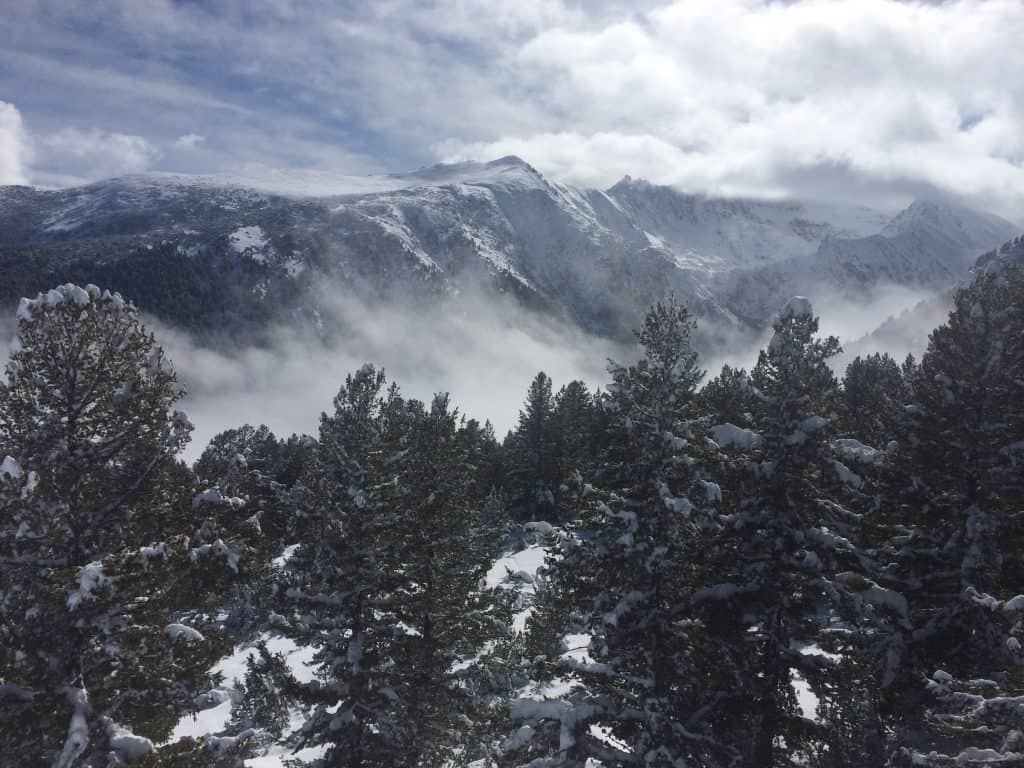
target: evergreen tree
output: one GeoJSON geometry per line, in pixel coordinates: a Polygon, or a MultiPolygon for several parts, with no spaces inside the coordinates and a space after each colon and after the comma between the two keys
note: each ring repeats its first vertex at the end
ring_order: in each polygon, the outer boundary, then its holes
{"type": "MultiPolygon", "coordinates": [[[[235,469],[241,467],[275,480],[284,469],[281,443],[264,424],[257,427],[246,425],[219,433],[213,438],[192,468],[202,484],[207,487],[222,485],[231,479],[235,469]]],[[[225,491],[234,495],[231,488],[224,487],[225,491]]]]}
{"type": "MultiPolygon", "coordinates": [[[[805,298],[789,301],[776,320],[770,345],[761,353],[750,378],[755,397],[750,431],[726,422],[711,429],[715,440],[733,459],[732,478],[727,479],[722,525],[705,539],[698,566],[704,575],[694,598],[696,613],[728,658],[736,689],[744,694],[729,703],[743,764],[761,767],[812,763],[842,765],[837,734],[802,710],[794,686],[808,686],[827,709],[842,700],[849,706],[872,708],[850,696],[852,688],[835,686],[838,670],[813,649],[823,647],[852,659],[855,655],[847,640],[860,615],[899,604],[899,596],[858,572],[860,559],[852,541],[857,533],[856,514],[844,505],[851,489],[860,487],[864,481],[837,458],[829,439],[834,423],[839,389],[827,361],[840,350],[836,338],[816,339],[818,322],[805,298]]],[[[881,761],[877,728],[869,727],[854,760],[881,761]]]]}
{"type": "Polygon", "coordinates": [[[934,331],[913,382],[914,403],[907,409],[892,496],[899,500],[888,521],[891,537],[885,552],[890,571],[900,579],[909,601],[912,630],[904,633],[895,649],[898,672],[888,693],[889,709],[902,747],[900,759],[918,765],[1022,764],[1019,709],[1024,703],[1024,687],[1021,683],[1024,597],[1018,597],[1024,578],[1019,531],[1024,503],[1020,466],[1024,416],[1024,269],[1017,262],[997,260],[958,293],[947,323],[934,331]]]}
{"type": "Polygon", "coordinates": [[[188,439],[191,426],[183,414],[172,409],[183,394],[161,349],[139,321],[134,306],[93,286],[64,285],[20,304],[17,340],[0,393],[0,485],[0,564],[0,760],[4,766],[98,766],[147,754],[191,704],[192,697],[223,645],[175,619],[198,596],[188,575],[208,551],[192,547],[189,477],[174,457],[188,439]]]}
{"type": "Polygon", "coordinates": [[[477,749],[471,724],[479,718],[486,703],[476,699],[476,659],[487,640],[500,636],[510,617],[481,585],[488,570],[501,531],[494,529],[479,498],[473,497],[473,467],[457,426],[458,417],[446,394],[435,396],[430,409],[418,418],[410,434],[409,451],[401,481],[406,530],[400,555],[403,580],[395,594],[396,611],[407,630],[402,666],[408,669],[401,695],[409,701],[413,735],[407,744],[403,765],[436,766],[477,749]]]}
{"type": "Polygon", "coordinates": [[[402,673],[394,667],[395,648],[403,633],[391,608],[401,514],[396,505],[400,467],[406,452],[411,414],[395,389],[384,392],[385,374],[368,365],[349,377],[334,400],[334,414],[322,416],[317,457],[301,481],[305,491],[301,500],[306,513],[297,551],[288,562],[280,602],[296,640],[317,649],[314,661],[324,677],[306,685],[285,681],[304,704],[315,708],[296,738],[296,745],[327,745],[325,764],[343,766],[395,765],[411,730],[393,678],[402,673]]]}
{"type": "MultiPolygon", "coordinates": [[[[302,481],[308,490],[304,502],[310,510],[298,550],[288,564],[281,597],[291,632],[299,643],[316,647],[317,681],[302,685],[266,662],[252,672],[271,681],[262,687],[281,691],[315,709],[293,741],[298,745],[326,745],[325,764],[345,766],[437,765],[476,746],[463,738],[479,702],[473,677],[475,662],[488,632],[505,624],[506,618],[480,586],[495,545],[496,533],[484,515],[482,500],[474,496],[474,467],[468,440],[445,396],[436,397],[429,412],[417,401],[405,401],[393,385],[385,391],[384,374],[368,366],[348,378],[335,400],[335,413],[322,419],[316,464],[302,481]]],[[[248,685],[257,691],[261,685],[255,677],[248,685]]]]}
{"type": "Polygon", "coordinates": [[[551,379],[542,372],[537,374],[530,386],[525,404],[520,413],[517,427],[507,440],[507,470],[505,486],[512,508],[520,520],[544,520],[554,511],[561,469],[559,465],[558,444],[551,379]]]}
{"type": "MultiPolygon", "coordinates": [[[[47,547],[70,567],[83,566],[94,552],[111,551],[160,533],[166,521],[162,514],[160,477],[174,471],[176,454],[186,442],[192,425],[172,407],[183,395],[162,349],[137,318],[135,308],[116,294],[102,293],[93,285],[84,289],[68,284],[20,304],[17,336],[0,402],[0,448],[39,474],[38,496],[60,506],[55,530],[47,532],[47,547]],[[139,503],[148,504],[146,519],[128,523],[139,503]]],[[[40,527],[47,524],[43,519],[25,524],[40,527]]]]}
{"type": "MultiPolygon", "coordinates": [[[[490,421],[486,421],[482,427],[476,419],[467,419],[460,425],[458,438],[466,454],[472,472],[472,493],[475,499],[480,500],[485,499],[498,489],[502,483],[501,470],[501,447],[496,439],[493,426],[490,421]]],[[[496,518],[495,523],[500,522],[496,518]]]]}
{"type": "MultiPolygon", "coordinates": [[[[563,605],[572,607],[577,615],[573,629],[591,637],[586,657],[571,653],[555,660],[556,668],[568,681],[569,694],[555,701],[517,700],[510,711],[520,727],[506,745],[517,761],[544,760],[530,764],[576,767],[593,758],[607,765],[727,765],[737,754],[711,727],[717,716],[715,666],[696,640],[685,597],[699,530],[708,513],[701,509],[718,501],[717,486],[704,477],[700,462],[704,442],[690,408],[701,376],[692,347],[693,322],[685,308],[669,301],[657,305],[649,312],[638,335],[646,356],[633,367],[613,366],[606,407],[613,415],[608,449],[599,472],[600,490],[585,485],[583,514],[550,562],[548,576],[563,605]],[[609,739],[595,738],[592,728],[606,729],[609,739]]],[[[542,647],[555,646],[550,635],[542,647]]]]}
{"type": "Polygon", "coordinates": [[[718,376],[708,382],[699,394],[702,409],[712,415],[716,422],[732,423],[742,427],[747,427],[753,418],[752,414],[757,402],[749,375],[746,370],[724,365],[718,376]]]}
{"type": "Polygon", "coordinates": [[[284,454],[285,444],[279,442],[265,425],[257,428],[246,425],[220,433],[214,437],[193,467],[201,491],[192,502],[196,512],[204,516],[203,529],[207,539],[218,540],[229,551],[244,555],[244,572],[230,585],[223,585],[215,599],[218,612],[227,612],[226,627],[238,637],[252,635],[262,623],[266,612],[266,597],[277,571],[272,560],[280,555],[285,542],[292,540],[296,522],[289,514],[291,489],[276,480],[287,472],[284,454]]]}
{"type": "Polygon", "coordinates": [[[893,437],[904,404],[909,402],[909,393],[904,386],[901,368],[889,355],[876,353],[865,357],[857,357],[847,366],[842,385],[842,399],[840,411],[841,428],[854,437],[873,446],[884,447],[893,437]]]}
{"type": "Polygon", "coordinates": [[[593,396],[582,381],[574,380],[560,389],[555,398],[553,416],[554,428],[558,441],[558,449],[560,476],[560,487],[572,472],[578,471],[584,476],[589,476],[595,453],[596,441],[595,428],[596,424],[595,415],[596,407],[593,396]]]}

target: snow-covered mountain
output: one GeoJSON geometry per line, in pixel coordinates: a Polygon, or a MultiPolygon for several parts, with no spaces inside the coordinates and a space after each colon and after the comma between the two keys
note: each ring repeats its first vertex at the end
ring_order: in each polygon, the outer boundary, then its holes
{"type": "Polygon", "coordinates": [[[1003,268],[1008,263],[1024,264],[1024,236],[1005,242],[1000,247],[980,255],[966,274],[953,285],[932,295],[913,306],[885,319],[869,334],[844,345],[841,359],[844,364],[857,356],[885,349],[898,360],[908,354],[921,355],[927,347],[929,334],[937,327],[946,322],[953,303],[953,295],[957,287],[965,287],[980,273],[1003,268]]]}
{"type": "Polygon", "coordinates": [[[734,326],[761,326],[790,294],[862,296],[884,283],[937,288],[951,284],[977,254],[1011,238],[1018,229],[1004,220],[944,203],[919,201],[894,217],[864,207],[725,199],[688,194],[627,177],[604,192],[554,183],[518,157],[506,157],[492,162],[440,165],[407,174],[367,177],[301,172],[226,177],[155,174],[119,178],[67,190],[0,187],[0,300],[8,302],[69,279],[104,284],[133,297],[144,308],[201,334],[243,336],[272,322],[322,325],[325,295],[339,291],[388,300],[417,301],[481,290],[510,294],[527,306],[566,318],[587,331],[622,337],[651,302],[671,290],[687,300],[699,315],[734,326]]]}

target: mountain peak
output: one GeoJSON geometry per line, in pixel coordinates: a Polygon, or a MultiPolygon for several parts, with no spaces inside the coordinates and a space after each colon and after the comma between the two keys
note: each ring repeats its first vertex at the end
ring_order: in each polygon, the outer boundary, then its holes
{"type": "Polygon", "coordinates": [[[471,160],[449,163],[442,163],[433,165],[408,174],[396,174],[390,177],[406,184],[422,184],[428,186],[440,186],[457,183],[505,185],[511,183],[520,185],[535,186],[546,184],[544,177],[531,165],[517,156],[509,155],[487,162],[471,160]]]}
{"type": "Polygon", "coordinates": [[[1015,229],[1011,223],[997,216],[972,209],[955,201],[929,197],[916,199],[889,222],[882,231],[882,235],[889,237],[911,232],[919,232],[926,229],[938,232],[972,243],[988,240],[994,237],[1001,239],[998,235],[1006,235],[1015,229]]]}
{"type": "Polygon", "coordinates": [[[517,155],[510,154],[485,163],[489,167],[517,167],[532,171],[537,174],[536,169],[517,155]]]}
{"type": "Polygon", "coordinates": [[[639,190],[644,190],[654,188],[658,186],[645,179],[641,178],[634,178],[630,175],[626,174],[606,191],[611,194],[616,191],[639,190]]]}

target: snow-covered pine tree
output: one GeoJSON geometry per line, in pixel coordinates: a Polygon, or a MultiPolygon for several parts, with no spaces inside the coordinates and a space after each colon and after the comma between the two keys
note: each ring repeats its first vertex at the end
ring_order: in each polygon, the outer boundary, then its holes
{"type": "Polygon", "coordinates": [[[756,401],[749,374],[746,370],[724,365],[718,375],[709,381],[699,392],[700,407],[703,411],[710,414],[716,423],[730,423],[743,427],[747,427],[752,418],[752,414],[756,401]]]}
{"type": "Polygon", "coordinates": [[[266,426],[243,425],[216,435],[192,468],[201,490],[192,503],[197,512],[205,516],[207,532],[213,531],[232,552],[245,552],[244,573],[229,589],[220,590],[217,609],[228,612],[227,628],[237,635],[251,631],[266,618],[265,599],[270,592],[269,583],[277,576],[272,561],[293,538],[293,530],[297,522],[289,513],[292,488],[278,479],[292,475],[286,461],[287,443],[278,440],[266,426]]]}
{"type": "Polygon", "coordinates": [[[192,467],[201,485],[221,487],[224,492],[230,495],[240,495],[239,491],[228,484],[256,478],[247,478],[236,470],[242,469],[252,472],[258,472],[260,476],[276,480],[283,469],[282,445],[266,425],[254,426],[246,424],[215,435],[192,467]]]}
{"type": "Polygon", "coordinates": [[[61,508],[58,539],[47,546],[65,546],[64,552],[55,552],[71,566],[83,566],[92,552],[113,551],[146,535],[157,536],[166,522],[160,515],[167,510],[156,502],[148,515],[131,525],[122,525],[133,513],[132,503],[160,499],[160,477],[176,470],[174,457],[188,439],[192,424],[173,407],[183,394],[162,349],[137,318],[135,308],[116,294],[67,284],[31,300],[23,299],[18,310],[18,331],[0,400],[0,445],[18,451],[18,460],[39,474],[39,498],[53,498],[61,508]]]}
{"type": "Polygon", "coordinates": [[[189,547],[191,487],[188,474],[174,456],[188,440],[191,424],[174,406],[182,394],[162,350],[138,319],[135,308],[114,294],[67,284],[19,305],[18,333],[0,396],[0,451],[7,488],[0,530],[0,761],[4,766],[90,766],[137,758],[152,751],[184,711],[222,646],[174,617],[195,598],[180,579],[198,553],[189,547]]]}
{"type": "Polygon", "coordinates": [[[934,331],[913,383],[914,402],[907,410],[907,429],[900,442],[901,484],[891,492],[902,501],[893,520],[889,565],[905,581],[913,627],[903,649],[900,684],[889,694],[893,719],[903,746],[900,759],[915,765],[1024,765],[1024,739],[1022,735],[1024,640],[1024,558],[1020,535],[1024,504],[1021,464],[1024,453],[1024,267],[1019,259],[994,258],[969,285],[957,291],[948,322],[934,331]]]}
{"type": "Polygon", "coordinates": [[[479,730],[473,727],[485,719],[492,702],[478,696],[477,666],[486,643],[504,635],[511,617],[506,605],[481,587],[503,531],[495,528],[486,513],[485,500],[474,495],[474,471],[456,412],[450,405],[447,393],[433,398],[429,411],[421,412],[411,430],[400,482],[404,527],[399,556],[401,579],[393,596],[395,611],[405,629],[400,665],[405,673],[398,695],[408,703],[411,733],[401,764],[411,766],[441,766],[458,756],[464,760],[480,753],[479,730]]]}
{"type": "MultiPolygon", "coordinates": [[[[899,615],[901,597],[857,572],[859,560],[851,540],[857,529],[857,515],[843,505],[847,492],[864,481],[838,459],[830,443],[838,397],[837,383],[827,361],[840,350],[836,338],[816,339],[818,323],[808,300],[797,297],[780,311],[768,349],[762,350],[750,378],[755,394],[750,430],[726,422],[711,428],[714,439],[733,460],[733,477],[724,482],[726,511],[713,535],[705,537],[699,568],[709,577],[694,595],[696,615],[728,655],[736,691],[744,694],[732,700],[732,722],[745,765],[762,768],[803,763],[843,765],[838,755],[830,754],[838,745],[823,722],[816,722],[814,712],[804,712],[796,687],[812,690],[817,699],[833,707],[845,697],[862,710],[871,706],[852,701],[852,688],[844,689],[838,671],[819,650],[823,646],[834,652],[849,653],[843,642],[854,626],[838,622],[840,608],[850,619],[894,606],[899,615]]],[[[859,758],[869,764],[880,759],[877,729],[861,741],[859,758]]]]}
{"type": "Polygon", "coordinates": [[[325,765],[360,766],[431,766],[480,746],[468,737],[481,700],[475,696],[474,666],[487,636],[494,636],[509,620],[480,588],[498,535],[475,488],[472,444],[444,396],[437,396],[428,412],[421,402],[403,399],[394,385],[385,391],[385,375],[368,365],[348,378],[335,400],[335,413],[322,419],[317,461],[304,478],[306,516],[299,549],[288,562],[280,600],[295,641],[315,647],[318,679],[302,685],[267,661],[252,670],[246,687],[259,690],[259,674],[274,678],[273,687],[315,709],[294,739],[295,746],[326,745],[325,765]]]}
{"type": "Polygon", "coordinates": [[[514,763],[580,768],[593,758],[605,765],[727,765],[739,754],[710,727],[719,714],[716,660],[702,655],[711,646],[696,641],[697,625],[690,621],[687,598],[701,521],[719,497],[717,486],[704,476],[701,460],[704,442],[690,409],[701,374],[692,345],[693,322],[685,308],[670,300],[654,306],[637,334],[645,355],[636,365],[611,367],[613,380],[603,406],[612,414],[608,449],[595,476],[601,489],[586,486],[583,512],[549,564],[548,577],[563,606],[575,614],[569,623],[577,636],[591,637],[586,654],[570,653],[555,661],[564,695],[556,699],[521,699],[511,704],[511,715],[518,728],[506,744],[514,763]]]}
{"type": "MultiPolygon", "coordinates": [[[[274,683],[313,712],[293,739],[295,746],[326,745],[326,765],[362,767],[397,765],[413,728],[397,687],[403,672],[394,662],[405,633],[391,603],[399,572],[397,558],[404,520],[398,504],[400,469],[408,450],[408,433],[414,416],[395,387],[385,390],[385,374],[369,364],[347,378],[334,400],[334,413],[322,415],[316,456],[299,482],[305,488],[301,497],[299,547],[287,564],[278,596],[279,610],[289,622],[285,629],[301,644],[315,647],[320,678],[303,685],[289,678],[274,683]]],[[[281,672],[268,665],[262,672],[272,677],[281,672]]]]}
{"type": "Polygon", "coordinates": [[[506,474],[504,487],[513,511],[520,520],[544,520],[554,511],[561,469],[558,460],[558,438],[554,416],[554,402],[551,379],[541,371],[531,383],[524,406],[520,412],[517,427],[506,441],[506,474]]]}

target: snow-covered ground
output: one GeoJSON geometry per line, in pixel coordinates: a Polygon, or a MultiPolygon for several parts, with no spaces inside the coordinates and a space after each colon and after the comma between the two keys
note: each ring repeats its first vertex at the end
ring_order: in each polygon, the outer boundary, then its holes
{"type": "MultiPolygon", "coordinates": [[[[221,686],[210,693],[208,700],[218,702],[213,706],[180,720],[168,741],[173,742],[185,738],[198,738],[218,733],[223,730],[230,720],[233,706],[232,694],[236,692],[245,677],[248,660],[257,654],[255,644],[247,644],[236,648],[232,654],[220,660],[210,671],[222,675],[221,686]]],[[[311,666],[314,649],[299,646],[291,639],[275,633],[263,633],[257,640],[264,642],[271,653],[282,654],[295,677],[303,683],[314,679],[314,671],[311,666]]]]}
{"type": "Polygon", "coordinates": [[[508,553],[497,559],[487,575],[485,584],[490,588],[515,588],[520,595],[518,605],[521,609],[514,615],[513,626],[516,632],[524,633],[527,620],[532,612],[532,601],[536,591],[536,581],[538,573],[547,556],[547,549],[540,545],[532,545],[520,551],[508,553]]]}
{"type": "Polygon", "coordinates": [[[231,249],[234,253],[241,255],[248,255],[249,258],[258,263],[266,263],[266,257],[264,252],[268,244],[268,239],[263,229],[259,226],[251,225],[238,228],[229,235],[229,241],[231,249]]]}

